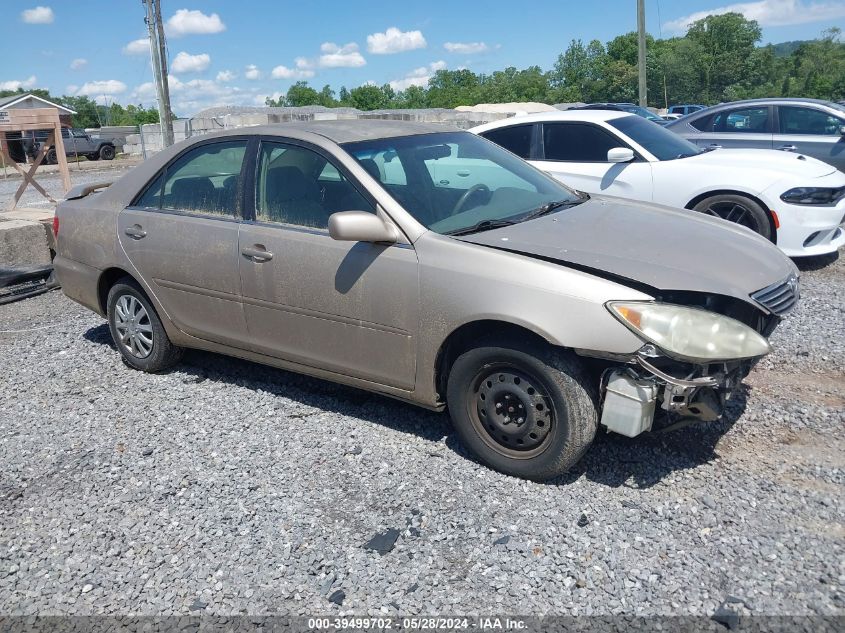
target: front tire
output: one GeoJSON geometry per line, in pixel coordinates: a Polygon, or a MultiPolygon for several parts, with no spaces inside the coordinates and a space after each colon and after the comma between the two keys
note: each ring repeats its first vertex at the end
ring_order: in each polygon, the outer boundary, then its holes
{"type": "Polygon", "coordinates": [[[772,240],[772,227],[769,216],[766,210],[753,200],[745,196],[733,194],[720,194],[706,198],[694,206],[694,210],[744,226],[750,229],[769,240],[772,240]]]}
{"type": "Polygon", "coordinates": [[[50,149],[46,154],[43,162],[50,165],[59,163],[58,162],[56,149],[50,149]]]}
{"type": "Polygon", "coordinates": [[[480,345],[461,354],[452,365],[447,384],[447,400],[454,427],[461,440],[483,463],[500,472],[523,478],[541,481],[563,474],[579,461],[591,444],[597,429],[597,414],[591,388],[580,364],[574,356],[551,347],[527,346],[498,341],[480,345]]]}
{"type": "Polygon", "coordinates": [[[183,349],[172,345],[154,308],[139,285],[131,277],[124,277],[115,283],[109,291],[107,302],[107,316],[111,335],[126,364],[136,369],[147,372],[158,372],[170,368],[180,360],[183,354],[183,349]]]}

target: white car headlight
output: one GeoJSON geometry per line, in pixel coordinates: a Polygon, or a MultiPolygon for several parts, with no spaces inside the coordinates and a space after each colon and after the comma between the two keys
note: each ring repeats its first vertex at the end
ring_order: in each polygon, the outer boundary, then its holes
{"type": "Polygon", "coordinates": [[[648,302],[608,302],[607,307],[619,320],[636,334],[659,347],[670,356],[692,361],[717,361],[758,357],[769,353],[771,348],[767,340],[751,328],[736,320],[706,310],[677,305],[648,302]]]}

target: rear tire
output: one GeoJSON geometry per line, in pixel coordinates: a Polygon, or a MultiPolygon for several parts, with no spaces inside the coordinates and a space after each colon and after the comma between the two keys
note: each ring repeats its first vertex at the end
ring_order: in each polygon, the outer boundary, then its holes
{"type": "Polygon", "coordinates": [[[88,160],[91,161],[96,161],[100,158],[98,153],[91,153],[85,155],[88,160]]]}
{"type": "Polygon", "coordinates": [[[155,310],[138,283],[130,277],[123,277],[114,284],[109,291],[107,302],[107,316],[111,335],[126,364],[136,369],[147,372],[159,372],[170,368],[180,360],[184,352],[182,348],[172,345],[155,310]]]}
{"type": "Polygon", "coordinates": [[[694,206],[694,210],[703,213],[745,226],[767,239],[772,241],[772,226],[768,212],[755,201],[745,196],[733,194],[719,194],[706,198],[694,206]]]}
{"type": "Polygon", "coordinates": [[[578,360],[570,354],[547,346],[532,346],[504,341],[484,342],[460,355],[452,365],[447,384],[447,400],[454,427],[463,444],[485,464],[494,469],[513,476],[542,481],[565,473],[580,460],[592,442],[597,429],[597,414],[592,389],[578,360]]]}
{"type": "Polygon", "coordinates": [[[57,164],[58,162],[57,157],[57,153],[55,149],[50,149],[46,154],[43,162],[47,164],[57,164]]]}
{"type": "Polygon", "coordinates": [[[115,157],[115,148],[109,145],[105,145],[100,148],[99,153],[99,157],[104,160],[113,160],[115,157]]]}

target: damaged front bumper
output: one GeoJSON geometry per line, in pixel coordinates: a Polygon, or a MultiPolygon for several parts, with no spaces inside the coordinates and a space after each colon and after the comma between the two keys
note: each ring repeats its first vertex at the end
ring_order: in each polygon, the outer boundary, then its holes
{"type": "Polygon", "coordinates": [[[756,359],[698,365],[682,364],[661,355],[653,345],[646,345],[624,366],[613,366],[604,371],[601,382],[603,401],[601,424],[611,431],[632,437],[651,430],[656,416],[660,410],[664,411],[672,426],[685,424],[691,421],[714,421],[723,414],[727,400],[756,363],[756,359]]]}

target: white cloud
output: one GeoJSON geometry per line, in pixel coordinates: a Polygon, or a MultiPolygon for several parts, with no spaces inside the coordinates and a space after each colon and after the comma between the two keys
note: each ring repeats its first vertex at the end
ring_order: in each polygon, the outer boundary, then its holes
{"type": "Polygon", "coordinates": [[[88,63],[87,59],[81,58],[76,58],[71,61],[69,68],[72,70],[77,70],[81,69],[87,65],[88,63]]]}
{"type": "Polygon", "coordinates": [[[111,79],[113,80],[104,80],[88,82],[84,84],[76,92],[76,96],[95,96],[120,94],[126,91],[127,87],[122,81],[111,79]]]}
{"type": "Polygon", "coordinates": [[[285,96],[285,93],[278,91],[269,95],[259,94],[255,95],[254,99],[254,103],[261,106],[265,105],[265,101],[268,97],[274,101],[278,101],[280,98],[285,96]]]}
{"type": "Polygon", "coordinates": [[[439,70],[445,69],[447,65],[445,61],[441,60],[432,63],[426,66],[415,69],[410,72],[403,78],[398,80],[390,81],[389,84],[395,91],[402,91],[411,86],[415,86],[426,87],[433,75],[439,70]]]}
{"type": "Polygon", "coordinates": [[[236,74],[229,70],[224,70],[217,73],[216,77],[216,81],[221,82],[228,82],[233,80],[236,78],[236,74]]]}
{"type": "Polygon", "coordinates": [[[213,13],[207,16],[198,10],[179,9],[173,16],[168,19],[165,26],[167,34],[176,37],[191,34],[212,34],[224,31],[227,28],[217,13],[213,13]]]}
{"type": "Polygon", "coordinates": [[[753,2],[738,3],[703,11],[696,12],[665,23],[663,29],[676,33],[685,32],[691,23],[711,15],[718,15],[731,12],[741,13],[745,18],[755,20],[763,27],[781,26],[838,19],[845,17],[845,3],[840,1],[818,2],[807,2],[803,0],[760,0],[753,2]]]}
{"type": "Polygon", "coordinates": [[[24,80],[9,80],[0,82],[0,90],[10,90],[15,91],[19,89],[27,89],[35,86],[37,82],[36,76],[33,75],[24,80]]]}
{"type": "Polygon", "coordinates": [[[491,49],[485,42],[471,42],[467,43],[451,42],[444,43],[444,47],[449,53],[464,54],[476,54],[486,52],[491,49]]]}
{"type": "Polygon", "coordinates": [[[295,69],[289,68],[283,65],[278,65],[271,72],[271,77],[278,79],[302,79],[314,77],[314,71],[305,69],[297,68],[295,69]]]}
{"type": "Polygon", "coordinates": [[[182,73],[201,72],[209,67],[211,60],[210,56],[204,53],[193,55],[181,50],[175,57],[171,65],[171,70],[175,73],[182,73]]]}
{"type": "Polygon", "coordinates": [[[150,50],[149,39],[145,38],[139,38],[128,43],[122,50],[123,54],[128,55],[150,55],[150,50]]]}
{"type": "Polygon", "coordinates": [[[377,54],[391,54],[423,48],[427,47],[427,43],[421,31],[417,30],[404,32],[395,27],[390,27],[383,33],[375,33],[367,36],[367,48],[370,53],[377,54]]]}
{"type": "Polygon", "coordinates": [[[80,86],[73,84],[70,85],[66,86],[66,94],[72,95],[76,93],[80,86]]]}
{"type": "Polygon", "coordinates": [[[246,70],[244,74],[245,78],[249,80],[258,80],[262,78],[262,74],[256,65],[252,64],[246,66],[246,70]]]}
{"type": "Polygon", "coordinates": [[[21,12],[21,18],[25,23],[34,24],[49,24],[54,22],[54,15],[53,10],[49,7],[37,6],[34,8],[25,10],[21,12]]]}
{"type": "MultiPolygon", "coordinates": [[[[331,42],[326,42],[321,45],[321,54],[316,65],[323,68],[350,67],[360,67],[366,65],[366,60],[360,53],[357,43],[349,43],[341,47],[331,42]]],[[[299,66],[299,59],[296,64],[299,66]]]]}

